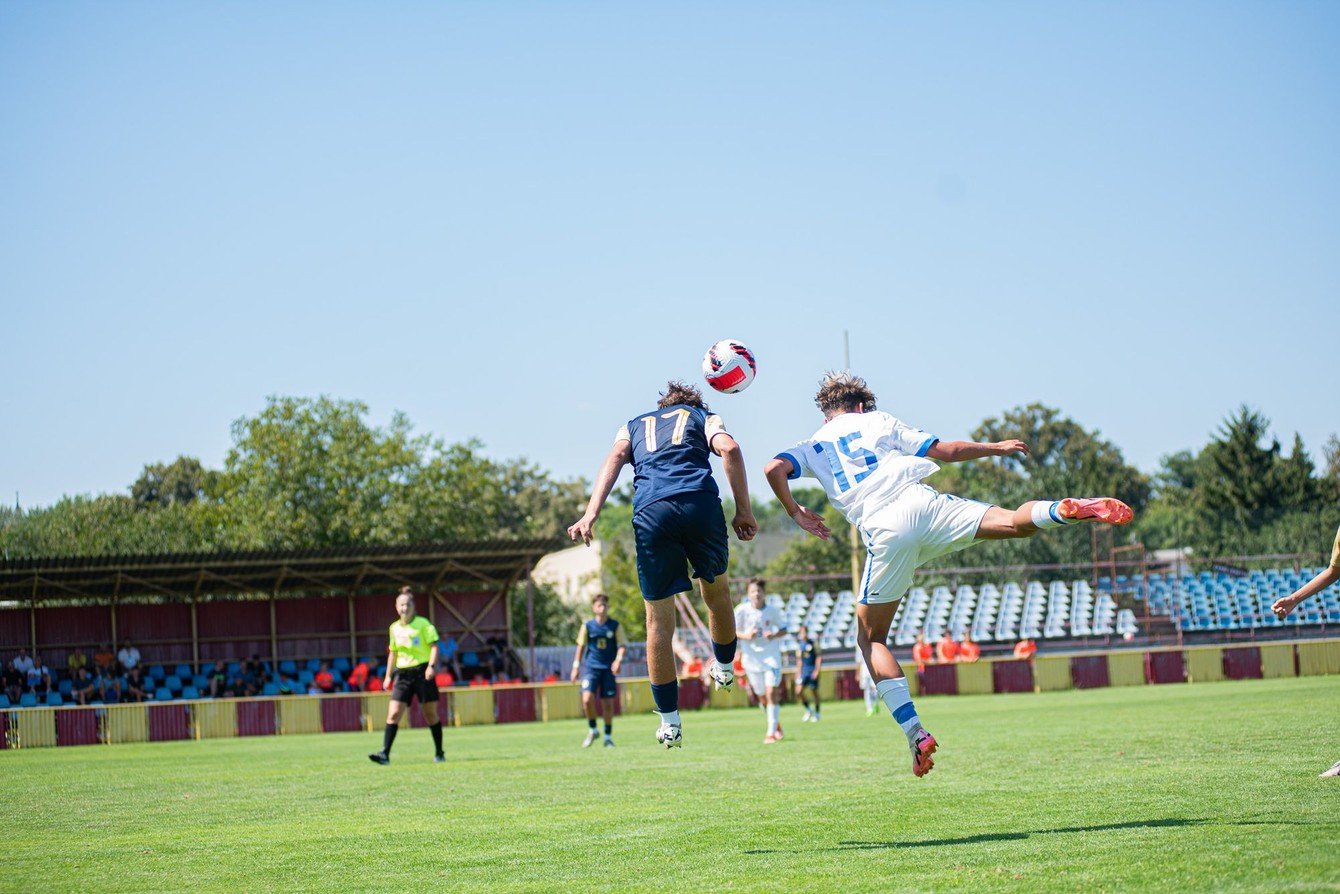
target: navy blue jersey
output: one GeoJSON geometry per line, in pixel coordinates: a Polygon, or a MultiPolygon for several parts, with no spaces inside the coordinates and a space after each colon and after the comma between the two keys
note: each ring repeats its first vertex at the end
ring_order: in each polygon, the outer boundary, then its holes
{"type": "Polygon", "coordinates": [[[634,512],[656,501],[681,493],[702,492],[718,495],[719,491],[713,478],[709,459],[711,438],[725,430],[720,418],[701,409],[681,404],[655,410],[632,419],[619,431],[616,440],[630,440],[634,471],[634,512]]]}
{"type": "Polygon", "coordinates": [[[801,677],[811,677],[815,674],[816,657],[819,653],[815,643],[811,641],[800,642],[801,670],[801,677]]]}
{"type": "Polygon", "coordinates": [[[588,619],[584,624],[578,640],[579,649],[585,644],[585,662],[587,672],[610,669],[620,646],[625,645],[626,639],[617,620],[607,617],[603,624],[593,619],[588,619]]]}

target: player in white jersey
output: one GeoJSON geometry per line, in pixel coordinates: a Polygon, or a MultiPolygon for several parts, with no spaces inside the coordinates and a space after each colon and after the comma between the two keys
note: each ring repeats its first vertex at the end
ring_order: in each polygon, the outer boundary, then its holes
{"type": "Polygon", "coordinates": [[[748,684],[763,706],[767,721],[767,730],[764,742],[770,744],[783,739],[779,721],[780,704],[782,697],[782,656],[779,639],[786,634],[785,622],[779,607],[766,603],[765,582],[756,576],[747,582],[748,601],[739,605],[735,611],[736,633],[741,646],[740,656],[748,684]]]}
{"type": "Polygon", "coordinates": [[[832,536],[820,515],[795,503],[788,481],[803,476],[817,477],[831,502],[859,529],[868,552],[857,609],[858,646],[876,683],[877,691],[908,738],[916,777],[932,770],[937,741],[922,726],[912,703],[903,671],[887,646],[889,627],[917,566],[980,540],[1026,538],[1045,528],[1085,521],[1127,524],[1133,515],[1129,506],[1113,498],[1069,498],[1057,501],[1030,501],[1013,510],[937,492],[922,482],[940,468],[932,461],[959,462],[985,457],[1028,453],[1027,444],[1016,439],[993,443],[945,442],[876,409],[875,398],[863,379],[845,372],[825,374],[815,400],[826,421],[813,436],[777,455],[764,469],[770,485],[792,519],[804,530],[825,540],[832,536]]]}

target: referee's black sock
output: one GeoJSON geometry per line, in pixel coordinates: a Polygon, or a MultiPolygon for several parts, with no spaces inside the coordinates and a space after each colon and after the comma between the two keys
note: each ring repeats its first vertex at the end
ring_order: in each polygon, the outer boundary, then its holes
{"type": "Polygon", "coordinates": [[[398,724],[387,723],[384,730],[384,735],[382,753],[389,755],[394,740],[398,731],[398,724]]]}
{"type": "Polygon", "coordinates": [[[430,729],[435,747],[435,755],[443,755],[442,736],[442,724],[440,722],[430,725],[430,729]]]}

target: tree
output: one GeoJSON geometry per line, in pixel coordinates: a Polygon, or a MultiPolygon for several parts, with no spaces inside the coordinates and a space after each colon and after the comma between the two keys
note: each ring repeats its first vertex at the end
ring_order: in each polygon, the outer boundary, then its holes
{"type": "MultiPolygon", "coordinates": [[[[577,609],[564,603],[554,588],[548,584],[536,582],[532,588],[532,603],[536,646],[569,645],[575,643],[582,619],[577,609]]],[[[508,595],[511,618],[512,642],[518,651],[523,651],[528,646],[529,637],[526,587],[523,583],[512,588],[508,595]]]]}
{"type": "Polygon", "coordinates": [[[146,465],[140,476],[131,487],[131,496],[138,503],[147,508],[191,503],[204,498],[215,485],[218,473],[204,468],[197,458],[180,456],[169,465],[159,464],[146,465]]]}

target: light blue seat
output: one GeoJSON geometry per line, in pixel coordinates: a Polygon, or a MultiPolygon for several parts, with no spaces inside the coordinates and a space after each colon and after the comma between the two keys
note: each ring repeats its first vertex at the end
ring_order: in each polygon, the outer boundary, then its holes
{"type": "Polygon", "coordinates": [[[21,695],[19,703],[19,707],[34,707],[38,706],[38,699],[35,693],[26,692],[21,695]]]}
{"type": "Polygon", "coordinates": [[[59,692],[51,692],[46,696],[45,703],[47,706],[56,707],[63,705],[63,700],[59,692]]]}
{"type": "Polygon", "coordinates": [[[272,682],[264,684],[262,691],[262,695],[267,696],[277,696],[280,694],[278,685],[272,682]]]}
{"type": "Polygon", "coordinates": [[[186,699],[198,699],[200,696],[198,690],[193,686],[185,686],[181,692],[181,698],[186,699]]]}

